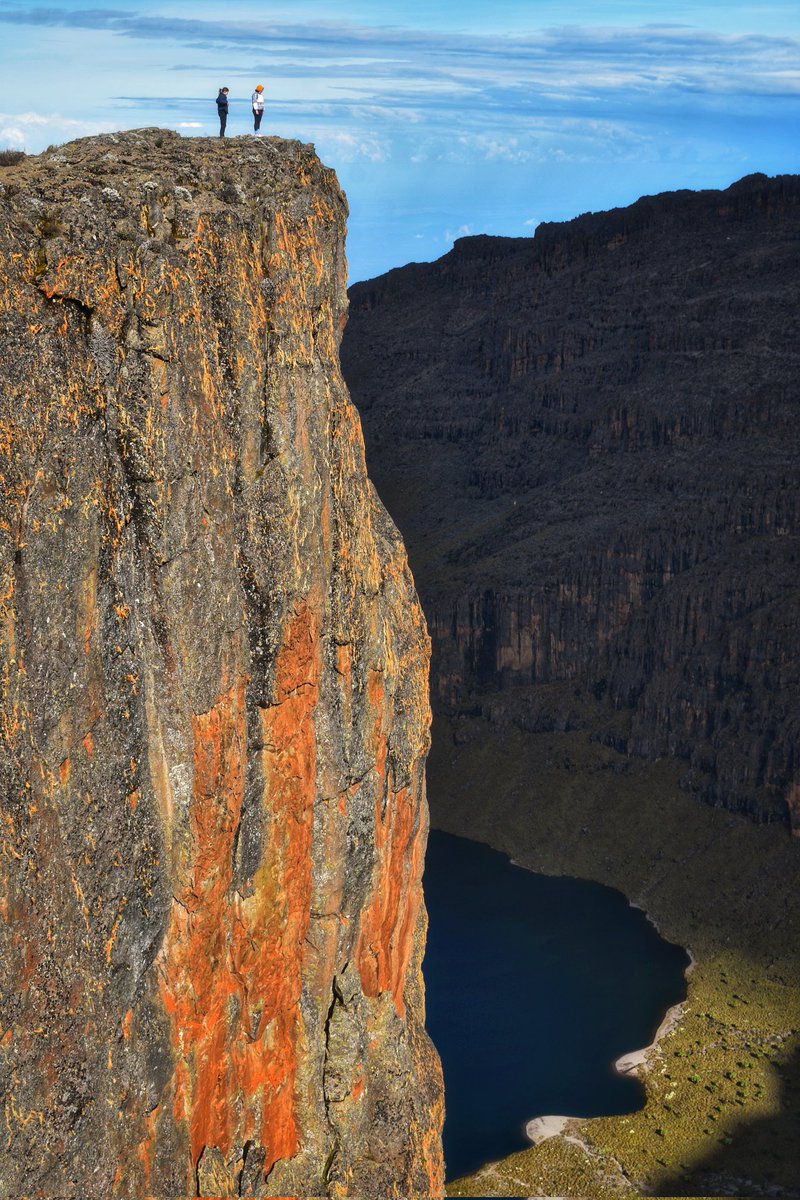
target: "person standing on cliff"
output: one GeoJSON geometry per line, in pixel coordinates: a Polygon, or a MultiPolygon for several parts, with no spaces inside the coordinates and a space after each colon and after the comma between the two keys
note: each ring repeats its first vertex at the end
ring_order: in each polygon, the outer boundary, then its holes
{"type": "Polygon", "coordinates": [[[252,95],[252,109],[254,120],[254,134],[260,136],[260,126],[263,115],[264,109],[263,85],[259,84],[256,87],[252,95]]]}
{"type": "Polygon", "coordinates": [[[226,128],[229,104],[228,99],[229,88],[223,86],[219,91],[216,101],[220,122],[220,128],[219,137],[224,137],[226,128]]]}

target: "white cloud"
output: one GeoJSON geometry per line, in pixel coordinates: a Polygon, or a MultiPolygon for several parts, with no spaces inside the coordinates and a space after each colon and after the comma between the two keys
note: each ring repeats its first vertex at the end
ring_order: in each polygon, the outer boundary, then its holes
{"type": "Polygon", "coordinates": [[[487,161],[498,160],[513,162],[527,162],[531,156],[529,149],[521,148],[518,137],[503,138],[479,136],[474,139],[473,144],[478,151],[487,161]]]}
{"type": "Polygon", "coordinates": [[[49,123],[49,118],[41,114],[30,112],[25,113],[15,114],[0,113],[0,120],[8,121],[12,121],[18,126],[45,125],[49,123]]]}
{"type": "Polygon", "coordinates": [[[183,121],[178,123],[178,128],[193,129],[201,129],[205,127],[202,122],[190,121],[183,121]]]}
{"type": "Polygon", "coordinates": [[[375,163],[387,161],[391,155],[390,142],[367,133],[351,133],[344,131],[321,130],[316,134],[311,133],[310,137],[325,157],[329,156],[333,161],[351,162],[362,159],[375,163]]]}
{"type": "Polygon", "coordinates": [[[38,153],[49,142],[56,143],[84,136],[112,131],[117,126],[107,121],[76,120],[58,113],[46,114],[33,111],[15,114],[0,112],[0,141],[5,141],[6,145],[38,153]]]}
{"type": "Polygon", "coordinates": [[[0,130],[0,149],[22,149],[25,144],[25,136],[22,130],[17,127],[10,125],[4,125],[0,130]]]}

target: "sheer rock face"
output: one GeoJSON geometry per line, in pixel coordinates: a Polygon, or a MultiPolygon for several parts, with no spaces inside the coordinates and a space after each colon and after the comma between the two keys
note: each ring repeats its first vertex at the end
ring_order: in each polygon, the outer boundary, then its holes
{"type": "Polygon", "coordinates": [[[571,721],[566,690],[587,688],[610,704],[619,747],[654,758],[669,754],[688,761],[686,785],[707,801],[751,813],[757,820],[788,819],[800,835],[800,613],[800,449],[796,330],[800,220],[800,178],[751,176],[723,192],[678,193],[646,198],[629,208],[539,227],[533,239],[466,238],[437,263],[412,265],[351,288],[351,316],[342,346],[343,368],[364,423],[370,471],[406,538],[433,640],[433,698],[444,710],[468,706],[533,729],[571,721]]]}
{"type": "Polygon", "coordinates": [[[37,1196],[440,1195],[442,1092],[438,1062],[424,1032],[420,964],[426,924],[420,882],[427,828],[423,770],[428,743],[428,639],[399,536],[366,477],[359,420],[340,378],[337,347],[345,316],[344,197],[309,147],[274,140],[188,140],[153,130],[83,140],[0,172],[0,311],[5,347],[0,415],[0,627],[2,631],[1,1084],[5,1121],[0,1193],[37,1196]]]}

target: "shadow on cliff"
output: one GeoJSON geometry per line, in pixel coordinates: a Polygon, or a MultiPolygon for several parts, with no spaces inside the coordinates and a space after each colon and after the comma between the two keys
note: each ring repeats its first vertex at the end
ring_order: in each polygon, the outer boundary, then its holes
{"type": "Polygon", "coordinates": [[[796,1144],[797,1131],[800,1127],[800,1052],[784,1062],[773,1064],[780,1080],[780,1113],[769,1118],[742,1123],[734,1135],[731,1144],[720,1144],[705,1160],[691,1169],[669,1178],[658,1187],[657,1195],[675,1197],[729,1196],[744,1197],[768,1196],[790,1200],[800,1199],[800,1162],[796,1155],[787,1159],[786,1148],[796,1144]]]}

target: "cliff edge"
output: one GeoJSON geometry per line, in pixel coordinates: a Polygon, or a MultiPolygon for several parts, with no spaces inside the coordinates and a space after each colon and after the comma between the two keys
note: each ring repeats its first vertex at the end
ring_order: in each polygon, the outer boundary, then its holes
{"type": "Polygon", "coordinates": [[[427,828],[423,767],[429,739],[427,635],[400,538],[366,477],[360,425],[339,373],[338,345],[345,314],[344,197],[310,147],[275,139],[219,141],[145,130],[78,141],[0,172],[0,319],[5,347],[0,415],[0,718],[2,722],[0,900],[0,1086],[5,1117],[0,1192],[21,1196],[441,1195],[442,1087],[438,1061],[424,1032],[421,960],[426,922],[420,884],[427,828]]]}

